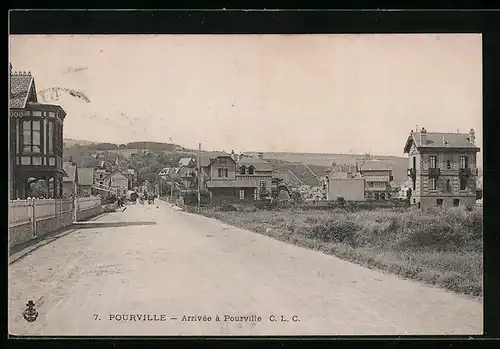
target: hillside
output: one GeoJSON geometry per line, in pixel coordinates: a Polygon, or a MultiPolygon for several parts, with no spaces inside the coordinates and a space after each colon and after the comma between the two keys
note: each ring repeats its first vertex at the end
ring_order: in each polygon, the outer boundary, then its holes
{"type": "Polygon", "coordinates": [[[85,146],[97,143],[95,142],[84,140],[78,140],[66,138],[63,139],[64,147],[65,149],[71,147],[72,147],[78,144],[82,146],[85,146]]]}

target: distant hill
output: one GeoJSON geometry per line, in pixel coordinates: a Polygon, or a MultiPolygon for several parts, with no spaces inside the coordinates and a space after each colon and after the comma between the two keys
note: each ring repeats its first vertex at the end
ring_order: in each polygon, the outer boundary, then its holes
{"type": "Polygon", "coordinates": [[[74,146],[78,144],[84,146],[89,145],[97,143],[95,142],[84,140],[78,140],[74,139],[64,138],[63,141],[65,148],[68,148],[74,146]]]}

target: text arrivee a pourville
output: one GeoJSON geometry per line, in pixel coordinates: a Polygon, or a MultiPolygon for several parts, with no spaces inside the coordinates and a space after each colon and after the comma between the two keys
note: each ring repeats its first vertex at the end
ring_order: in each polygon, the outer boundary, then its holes
{"type": "MultiPolygon", "coordinates": [[[[219,315],[220,314],[212,315],[184,315],[180,317],[168,316],[165,314],[143,314],[137,313],[121,314],[115,313],[117,314],[108,314],[104,319],[109,321],[122,322],[138,321],[147,322],[161,322],[170,321],[193,322],[263,322],[263,321],[284,323],[289,322],[296,323],[301,321],[297,315],[290,316],[271,314],[265,318],[255,315],[229,315],[225,314],[219,315]]],[[[98,321],[103,319],[100,315],[95,314],[93,319],[98,321]]]]}

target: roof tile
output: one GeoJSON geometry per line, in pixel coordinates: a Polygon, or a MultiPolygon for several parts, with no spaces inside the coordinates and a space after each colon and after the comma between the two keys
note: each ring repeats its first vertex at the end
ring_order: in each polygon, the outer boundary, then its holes
{"type": "Polygon", "coordinates": [[[29,91],[33,77],[30,75],[11,75],[10,86],[10,108],[24,108],[26,103],[29,91]]]}

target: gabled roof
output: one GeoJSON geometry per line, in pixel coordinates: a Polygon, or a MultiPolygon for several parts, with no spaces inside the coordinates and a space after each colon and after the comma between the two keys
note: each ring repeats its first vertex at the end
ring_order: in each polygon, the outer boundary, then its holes
{"type": "Polygon", "coordinates": [[[185,166],[189,166],[194,159],[190,157],[184,157],[186,158],[181,158],[179,161],[178,165],[181,167],[185,166]]]}
{"type": "Polygon", "coordinates": [[[418,149],[447,148],[467,149],[479,151],[480,148],[471,143],[469,138],[469,134],[461,133],[434,133],[426,132],[425,142],[423,144],[421,141],[421,132],[414,132],[409,136],[405,145],[404,153],[408,153],[410,150],[413,143],[418,149]]]}
{"type": "Polygon", "coordinates": [[[392,170],[392,166],[388,163],[383,161],[377,160],[374,159],[367,162],[362,165],[360,169],[362,171],[373,171],[392,170]]]}
{"type": "Polygon", "coordinates": [[[122,173],[119,169],[116,169],[114,170],[106,176],[103,178],[106,179],[112,176],[117,173],[119,173],[123,176],[127,178],[128,178],[127,176],[122,173]]]}
{"type": "Polygon", "coordinates": [[[265,160],[259,158],[247,157],[241,157],[237,162],[237,166],[239,167],[243,166],[248,167],[253,166],[256,170],[265,171],[272,171],[272,165],[268,162],[265,160]]]}
{"type": "Polygon", "coordinates": [[[63,168],[64,172],[68,175],[63,177],[63,182],[70,182],[72,183],[78,180],[77,170],[77,166],[76,165],[72,165],[72,163],[68,162],[64,162],[63,164],[63,168]]]}
{"type": "Polygon", "coordinates": [[[35,84],[34,86],[34,78],[30,74],[22,73],[13,73],[10,77],[10,108],[25,108],[27,102],[30,100],[37,103],[35,84]]]}
{"type": "Polygon", "coordinates": [[[87,168],[82,168],[78,169],[78,176],[79,184],[82,185],[93,185],[94,181],[94,168],[86,167],[87,168]]]}

